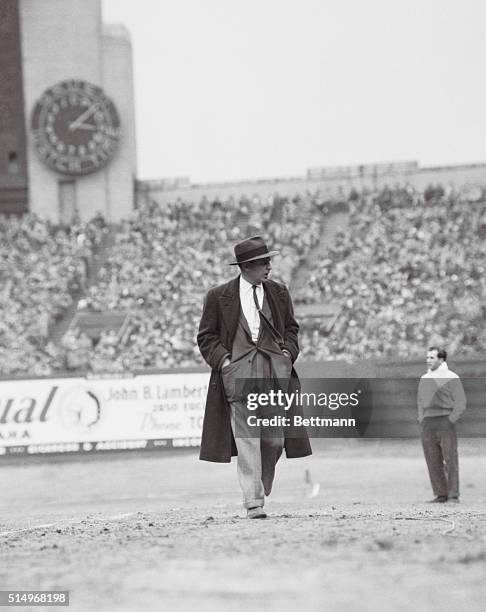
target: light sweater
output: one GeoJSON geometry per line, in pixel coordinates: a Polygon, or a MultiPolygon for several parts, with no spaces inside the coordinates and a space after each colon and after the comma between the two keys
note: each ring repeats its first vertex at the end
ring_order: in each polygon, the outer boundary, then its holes
{"type": "Polygon", "coordinates": [[[418,411],[418,419],[421,423],[423,418],[447,416],[451,422],[455,423],[466,409],[466,398],[460,378],[456,373],[450,370],[444,361],[437,369],[429,371],[421,377],[418,389],[417,399],[418,411]]]}

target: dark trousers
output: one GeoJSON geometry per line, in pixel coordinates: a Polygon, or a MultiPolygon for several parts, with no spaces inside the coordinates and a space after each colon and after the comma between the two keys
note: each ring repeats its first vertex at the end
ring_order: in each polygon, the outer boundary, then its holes
{"type": "Polygon", "coordinates": [[[444,496],[450,498],[459,496],[459,477],[456,426],[448,420],[447,416],[441,417],[425,417],[422,422],[422,444],[434,496],[444,496]]]}

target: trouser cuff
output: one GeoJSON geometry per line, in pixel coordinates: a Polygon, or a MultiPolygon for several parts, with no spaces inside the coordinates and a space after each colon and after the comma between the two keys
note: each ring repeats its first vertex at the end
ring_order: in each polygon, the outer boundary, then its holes
{"type": "Polygon", "coordinates": [[[258,507],[263,507],[264,505],[264,498],[262,499],[256,499],[248,501],[243,502],[243,506],[247,509],[258,507]]]}

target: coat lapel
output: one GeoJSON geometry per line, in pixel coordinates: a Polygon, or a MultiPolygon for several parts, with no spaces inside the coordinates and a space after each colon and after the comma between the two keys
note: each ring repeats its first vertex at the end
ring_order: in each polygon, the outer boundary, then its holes
{"type": "Polygon", "coordinates": [[[240,309],[239,288],[239,276],[228,283],[219,298],[221,309],[222,317],[226,327],[229,332],[231,342],[237,327],[240,309]]]}
{"type": "MultiPolygon", "coordinates": [[[[225,326],[229,333],[228,341],[232,343],[237,328],[240,311],[239,282],[239,276],[227,284],[219,297],[222,316],[225,326]]],[[[281,289],[278,284],[264,281],[263,286],[268,303],[271,310],[275,328],[283,335],[284,331],[283,314],[285,310],[286,295],[285,290],[281,289]]]]}
{"type": "Polygon", "coordinates": [[[283,318],[286,296],[285,291],[281,289],[278,285],[265,282],[263,284],[270,309],[272,313],[274,327],[283,335],[284,331],[283,318]]]}

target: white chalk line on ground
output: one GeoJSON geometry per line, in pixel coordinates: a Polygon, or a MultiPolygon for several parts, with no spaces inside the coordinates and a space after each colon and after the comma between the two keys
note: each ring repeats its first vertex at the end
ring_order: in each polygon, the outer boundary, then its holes
{"type": "Polygon", "coordinates": [[[453,534],[456,528],[456,522],[451,519],[447,519],[440,517],[393,517],[393,520],[403,520],[426,521],[441,521],[447,523],[449,526],[449,528],[443,531],[441,531],[441,535],[445,536],[449,535],[453,535],[456,537],[466,539],[472,541],[475,539],[474,536],[466,534],[459,535],[453,534]]]}
{"type": "Polygon", "coordinates": [[[110,521],[114,521],[123,519],[136,514],[134,511],[129,513],[126,513],[103,517],[98,517],[91,519],[84,518],[82,519],[61,519],[55,522],[31,526],[25,528],[0,532],[0,537],[33,531],[40,529],[44,529],[57,526],[63,524],[73,525],[74,524],[80,524],[88,520],[95,522],[110,521]]]}

